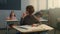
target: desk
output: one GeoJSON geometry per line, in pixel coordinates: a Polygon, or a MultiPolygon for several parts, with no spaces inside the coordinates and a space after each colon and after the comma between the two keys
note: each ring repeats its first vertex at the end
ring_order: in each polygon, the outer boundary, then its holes
{"type": "Polygon", "coordinates": [[[46,30],[50,31],[54,29],[54,28],[51,27],[47,25],[43,24],[40,25],[36,27],[32,27],[31,25],[26,26],[28,25],[18,26],[13,26],[13,28],[23,33],[35,32],[40,31],[46,31],[46,30]],[[19,28],[22,27],[24,27],[28,29],[19,28]]]}
{"type": "Polygon", "coordinates": [[[48,20],[46,19],[40,18],[39,22],[40,20],[40,23],[44,24],[48,24],[48,20]]]}
{"type": "Polygon", "coordinates": [[[13,24],[20,21],[16,20],[6,20],[6,25],[7,23],[6,29],[7,27],[7,33],[5,34],[8,34],[9,29],[8,26],[9,24],[13,23],[13,24]]]}
{"type": "Polygon", "coordinates": [[[49,21],[47,20],[42,18],[41,17],[39,21],[42,21],[40,22],[45,21],[49,21]]]}

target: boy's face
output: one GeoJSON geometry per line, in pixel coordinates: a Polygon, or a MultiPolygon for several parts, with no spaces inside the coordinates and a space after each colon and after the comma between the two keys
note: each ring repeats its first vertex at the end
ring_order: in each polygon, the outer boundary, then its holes
{"type": "Polygon", "coordinates": [[[26,14],[29,14],[28,10],[27,12],[26,10],[26,14]]]}

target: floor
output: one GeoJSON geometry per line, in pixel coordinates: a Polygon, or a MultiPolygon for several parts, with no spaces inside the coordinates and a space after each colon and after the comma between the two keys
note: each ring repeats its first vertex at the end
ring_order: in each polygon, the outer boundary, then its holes
{"type": "MultiPolygon", "coordinates": [[[[17,31],[14,29],[12,30],[10,30],[8,34],[16,34],[17,31]]],[[[0,34],[6,34],[6,30],[0,30],[0,34]]],[[[54,34],[54,30],[50,31],[48,31],[48,34],[54,34]]],[[[55,34],[60,34],[60,31],[56,30],[55,34]]]]}
{"type": "MultiPolygon", "coordinates": [[[[9,30],[8,34],[16,34],[16,30],[9,30]]],[[[7,31],[5,30],[0,30],[0,34],[7,34],[7,31]]]]}

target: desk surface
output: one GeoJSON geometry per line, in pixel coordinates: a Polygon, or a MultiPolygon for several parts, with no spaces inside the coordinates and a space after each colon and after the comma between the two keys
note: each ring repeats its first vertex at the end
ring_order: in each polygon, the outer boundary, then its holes
{"type": "Polygon", "coordinates": [[[48,20],[41,18],[40,17],[40,21],[48,21],[48,20]]]}
{"type": "MultiPolygon", "coordinates": [[[[40,17],[40,21],[48,21],[48,20],[41,18],[40,17]]],[[[19,21],[17,19],[15,20],[5,20],[8,21],[19,21]]]]}
{"type": "Polygon", "coordinates": [[[19,21],[17,19],[15,20],[5,20],[8,21],[19,21]]]}
{"type": "Polygon", "coordinates": [[[48,31],[55,29],[47,25],[43,24],[40,25],[36,27],[33,27],[28,25],[18,26],[13,26],[13,28],[21,32],[25,32],[23,33],[30,32],[34,32],[41,31],[50,30],[48,31]],[[21,28],[22,27],[24,28],[21,28]]]}

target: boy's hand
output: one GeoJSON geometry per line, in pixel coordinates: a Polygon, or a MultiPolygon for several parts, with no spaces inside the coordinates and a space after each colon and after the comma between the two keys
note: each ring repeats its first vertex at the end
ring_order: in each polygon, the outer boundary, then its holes
{"type": "Polygon", "coordinates": [[[22,14],[22,18],[26,17],[28,14],[26,12],[22,14]]]}

